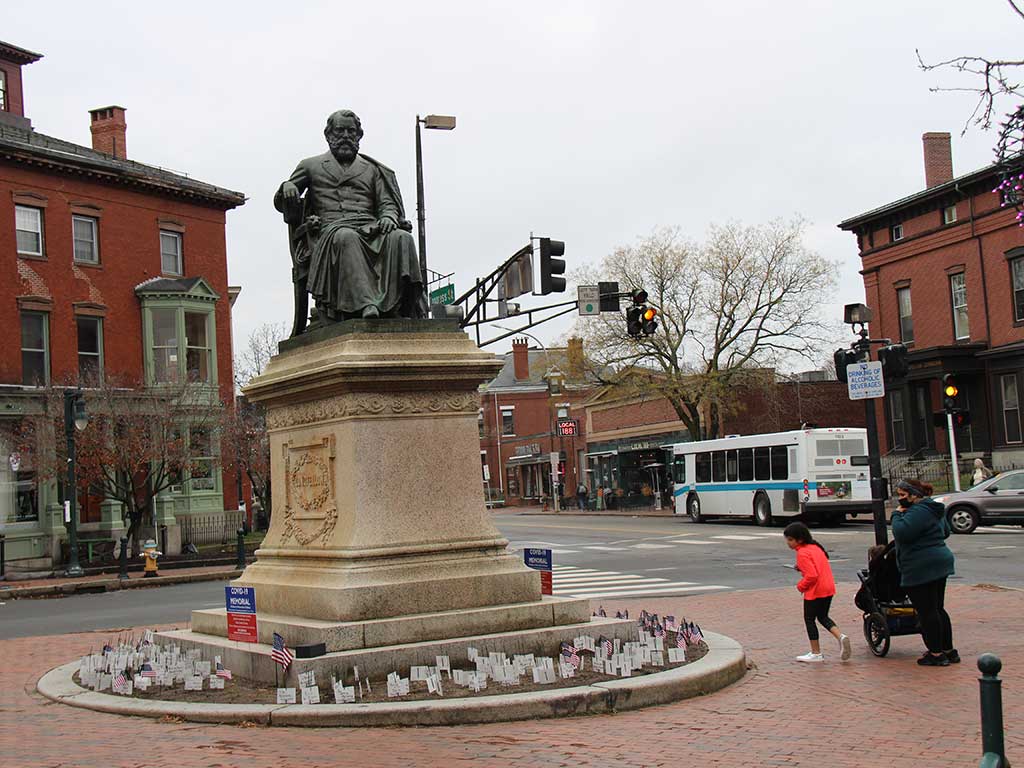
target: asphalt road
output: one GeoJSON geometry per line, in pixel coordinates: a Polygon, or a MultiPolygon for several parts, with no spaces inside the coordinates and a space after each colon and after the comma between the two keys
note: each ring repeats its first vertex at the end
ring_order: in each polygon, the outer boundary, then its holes
{"type": "MultiPolygon", "coordinates": [[[[597,604],[620,597],[685,595],[768,588],[795,584],[797,575],[785,565],[793,563],[793,554],[785,545],[780,528],[761,529],[746,521],[694,524],[685,518],[607,517],[500,514],[493,519],[514,548],[537,547],[553,549],[555,594],[590,597],[597,604]]],[[[208,582],[141,590],[130,590],[57,599],[8,601],[0,606],[0,639],[188,621],[191,609],[222,606],[224,582],[208,582]]],[[[952,536],[948,542],[957,556],[957,583],[987,583],[1023,588],[1024,527],[979,528],[972,536],[952,536]]],[[[865,566],[867,549],[873,542],[873,531],[868,523],[851,523],[838,528],[820,528],[813,531],[830,552],[835,574],[839,582],[856,582],[856,571],[865,566]]]]}

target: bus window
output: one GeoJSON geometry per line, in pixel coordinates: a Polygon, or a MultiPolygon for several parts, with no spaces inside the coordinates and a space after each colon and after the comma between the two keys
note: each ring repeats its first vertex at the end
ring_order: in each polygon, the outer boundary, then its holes
{"type": "Polygon", "coordinates": [[[677,484],[685,484],[686,480],[685,465],[686,456],[678,456],[674,458],[673,467],[673,481],[677,484]]]}
{"type": "Polygon", "coordinates": [[[750,481],[754,479],[754,466],[753,449],[738,449],[739,481],[750,481]]]}
{"type": "Polygon", "coordinates": [[[756,480],[771,480],[771,467],[768,447],[759,447],[754,449],[754,472],[756,480]]]}
{"type": "Polygon", "coordinates": [[[710,483],[712,478],[711,463],[711,454],[707,452],[695,454],[695,482],[700,483],[710,483]]]}
{"type": "Polygon", "coordinates": [[[735,482],[737,479],[737,450],[731,450],[726,452],[727,456],[727,478],[729,482],[735,482]]]}
{"type": "Polygon", "coordinates": [[[726,460],[724,451],[716,451],[712,453],[712,460],[713,478],[714,482],[722,482],[726,481],[726,460]]]}
{"type": "Polygon", "coordinates": [[[788,467],[788,454],[787,447],[783,446],[773,446],[771,449],[771,469],[772,479],[777,480],[783,480],[788,479],[789,472],[788,467]]]}

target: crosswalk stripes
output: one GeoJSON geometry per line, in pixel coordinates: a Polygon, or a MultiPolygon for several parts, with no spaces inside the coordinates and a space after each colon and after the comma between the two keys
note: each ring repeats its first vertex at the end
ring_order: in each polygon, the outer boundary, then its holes
{"type": "Polygon", "coordinates": [[[723,585],[704,584],[682,581],[673,581],[669,579],[562,565],[554,565],[553,570],[553,594],[557,596],[588,598],[626,597],[644,595],[664,595],[730,589],[723,585]]]}

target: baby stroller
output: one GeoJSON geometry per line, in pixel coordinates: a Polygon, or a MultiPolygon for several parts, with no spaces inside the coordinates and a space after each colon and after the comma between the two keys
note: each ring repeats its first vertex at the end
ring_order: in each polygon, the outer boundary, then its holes
{"type": "Polygon", "coordinates": [[[871,652],[878,657],[884,657],[889,652],[891,636],[919,634],[921,630],[916,612],[909,600],[904,589],[900,587],[900,575],[897,563],[894,542],[890,542],[883,550],[870,559],[868,568],[861,570],[858,574],[862,585],[855,596],[855,605],[863,611],[863,631],[871,652]]]}

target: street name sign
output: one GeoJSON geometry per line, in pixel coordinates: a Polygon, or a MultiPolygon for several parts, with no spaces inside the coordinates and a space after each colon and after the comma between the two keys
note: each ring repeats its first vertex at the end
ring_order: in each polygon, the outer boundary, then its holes
{"type": "Polygon", "coordinates": [[[541,575],[541,587],[542,594],[552,595],[552,552],[550,549],[532,548],[527,548],[523,550],[524,556],[524,564],[528,567],[540,571],[541,575]]]}
{"type": "Polygon", "coordinates": [[[882,365],[881,361],[872,361],[851,364],[847,366],[848,393],[851,400],[858,400],[878,398],[884,397],[885,393],[882,365]]]}
{"type": "Polygon", "coordinates": [[[596,316],[600,314],[600,297],[599,286],[595,285],[582,285],[578,287],[578,301],[579,307],[578,312],[580,316],[596,316]]]}
{"type": "Polygon", "coordinates": [[[454,303],[455,295],[455,289],[453,284],[449,284],[430,291],[430,303],[448,305],[454,303]]]}
{"type": "Polygon", "coordinates": [[[228,637],[231,640],[254,643],[258,642],[255,589],[254,587],[235,587],[227,586],[225,591],[228,637]]]}

